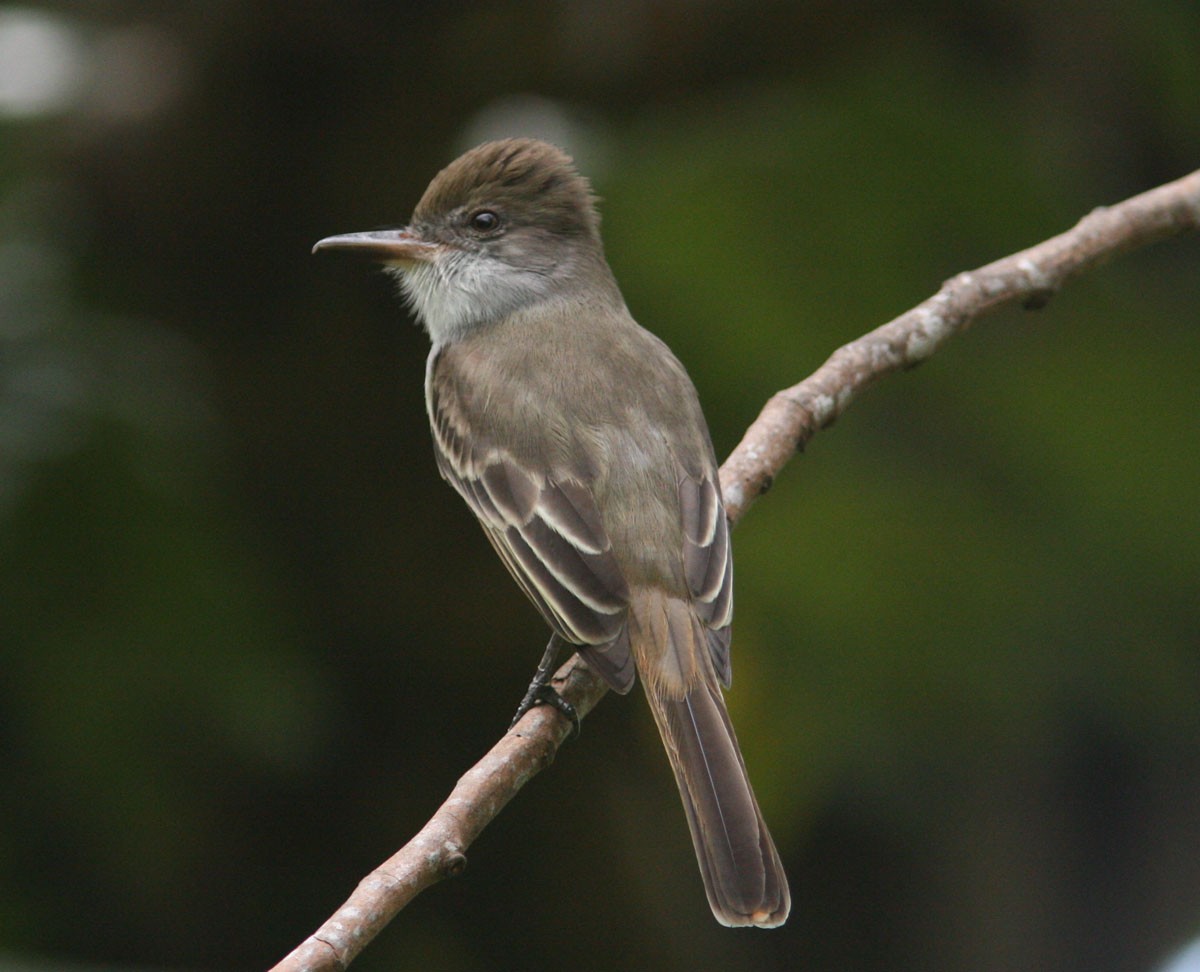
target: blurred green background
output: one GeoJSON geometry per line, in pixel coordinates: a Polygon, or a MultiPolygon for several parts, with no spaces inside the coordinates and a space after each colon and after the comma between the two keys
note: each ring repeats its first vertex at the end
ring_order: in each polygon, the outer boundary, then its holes
{"type": "MultiPolygon", "coordinates": [[[[315,929],[367,871],[407,839],[505,726],[544,644],[544,630],[434,467],[421,391],[426,344],[381,274],[354,261],[308,255],[319,236],[403,222],[431,176],[465,147],[492,135],[546,135],[572,150],[602,196],[608,254],[636,318],[666,339],[692,371],[723,457],[772,392],[811,373],[833,349],[926,298],[944,279],[1060,232],[1089,210],[1189,172],[1200,158],[1200,5],[1188,0],[1128,4],[924,1],[911,4],[584,0],[522,3],[107,2],[0,7],[0,968],[264,969],[315,929]]],[[[733,710],[752,776],[792,877],[794,917],[777,933],[730,932],[711,921],[671,778],[641,698],[607,698],[573,741],[472,849],[467,875],[427,892],[355,963],[356,970],[485,970],[549,964],[580,970],[1151,970],[1200,930],[1200,460],[1195,376],[1200,359],[1200,241],[1193,236],[1137,253],[1074,283],[1040,312],[994,315],[915,372],[886,381],[811,444],[738,528],[733,710]]]]}

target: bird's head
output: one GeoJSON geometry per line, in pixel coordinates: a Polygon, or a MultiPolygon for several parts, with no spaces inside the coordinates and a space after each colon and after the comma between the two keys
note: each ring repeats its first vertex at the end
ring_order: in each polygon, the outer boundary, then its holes
{"type": "Polygon", "coordinates": [[[432,180],[406,227],[332,236],[318,242],[313,251],[336,249],[357,252],[381,262],[399,278],[407,298],[436,344],[443,344],[524,307],[588,284],[615,287],[604,261],[595,200],[588,181],[579,174],[569,156],[551,144],[531,139],[510,139],[482,144],[453,161],[432,180]]]}

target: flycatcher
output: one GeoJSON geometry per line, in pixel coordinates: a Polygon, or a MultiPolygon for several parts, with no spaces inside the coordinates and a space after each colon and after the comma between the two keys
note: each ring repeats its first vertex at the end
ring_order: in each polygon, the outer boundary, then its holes
{"type": "Polygon", "coordinates": [[[709,902],[718,922],[732,926],[778,927],[789,915],[790,897],[784,869],[753,794],[721,691],[731,680],[732,559],[715,455],[693,384],[671,350],[632,319],[604,255],[594,195],[567,155],[543,141],[513,139],[481,144],[436,175],[405,228],[328,237],[313,250],[350,249],[380,261],[397,275],[405,295],[433,341],[426,374],[426,397],[439,471],[468,503],[506,567],[552,629],[551,643],[522,709],[546,700],[543,688],[559,646],[572,647],[619,693],[627,693],[639,675],[680,791],[709,902]]]}

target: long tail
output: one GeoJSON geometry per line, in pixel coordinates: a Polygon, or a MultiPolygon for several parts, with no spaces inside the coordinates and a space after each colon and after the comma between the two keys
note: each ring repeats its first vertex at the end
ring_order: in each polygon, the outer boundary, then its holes
{"type": "Polygon", "coordinates": [[[784,870],[755,798],[709,655],[706,631],[687,602],[655,593],[635,598],[631,630],[633,651],[645,691],[678,785],[710,905],[717,920],[727,926],[775,927],[786,921],[790,908],[790,895],[784,870]]]}

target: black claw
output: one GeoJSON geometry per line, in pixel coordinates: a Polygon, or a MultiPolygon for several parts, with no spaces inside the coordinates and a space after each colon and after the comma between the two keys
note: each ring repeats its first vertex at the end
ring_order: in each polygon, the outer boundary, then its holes
{"type": "Polygon", "coordinates": [[[573,729],[572,736],[578,736],[581,731],[581,722],[575,707],[561,696],[553,687],[547,684],[535,684],[531,685],[525,696],[522,700],[510,725],[510,729],[531,709],[539,705],[548,705],[554,708],[572,723],[573,729]]]}
{"type": "Polygon", "coordinates": [[[580,734],[580,719],[574,706],[565,700],[553,687],[548,684],[551,678],[555,659],[564,643],[558,635],[553,635],[546,648],[541,661],[510,725],[510,729],[534,706],[544,704],[552,706],[572,723],[575,737],[580,734]]]}

